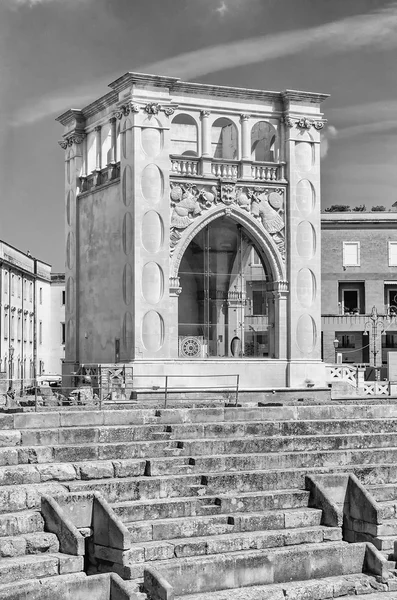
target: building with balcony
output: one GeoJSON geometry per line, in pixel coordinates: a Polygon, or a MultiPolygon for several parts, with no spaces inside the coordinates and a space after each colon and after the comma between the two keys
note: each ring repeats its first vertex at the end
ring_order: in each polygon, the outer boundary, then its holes
{"type": "Polygon", "coordinates": [[[57,119],[65,127],[60,146],[65,150],[66,262],[66,345],[65,374],[76,370],[81,364],[120,363],[132,365],[135,377],[159,376],[163,373],[193,377],[238,374],[243,388],[303,386],[309,377],[319,384],[325,382],[321,356],[320,136],[324,123],[320,105],[327,95],[298,91],[272,92],[183,82],[176,78],[128,73],[110,84],[111,91],[85,108],[68,110],[57,119]]]}
{"type": "Polygon", "coordinates": [[[322,239],[322,335],[323,357],[325,362],[333,362],[337,359],[333,340],[338,339],[337,352],[341,354],[343,363],[367,363],[378,367],[387,364],[387,352],[397,350],[397,212],[341,212],[323,213],[321,217],[322,239]],[[370,317],[373,307],[378,311],[378,326],[374,328],[370,317]]]}
{"type": "MultiPolygon", "coordinates": [[[[53,284],[50,265],[23,252],[0,240],[0,379],[7,380],[6,388],[9,384],[9,380],[13,380],[13,387],[17,390],[33,381],[36,363],[36,373],[61,373],[61,361],[64,356],[64,345],[55,343],[55,339],[61,339],[59,329],[54,326],[55,313],[52,308],[57,294],[62,303],[62,292],[59,286],[56,293],[53,284]]],[[[64,276],[62,286],[64,295],[64,276]]]]}

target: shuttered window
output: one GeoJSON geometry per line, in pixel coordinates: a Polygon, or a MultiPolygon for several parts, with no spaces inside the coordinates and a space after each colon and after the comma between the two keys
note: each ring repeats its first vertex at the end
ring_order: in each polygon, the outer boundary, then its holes
{"type": "Polygon", "coordinates": [[[389,241],[388,244],[388,260],[389,266],[397,266],[397,242],[389,241]]]}
{"type": "Polygon", "coordinates": [[[343,242],[343,266],[360,266],[360,242],[343,242]]]}

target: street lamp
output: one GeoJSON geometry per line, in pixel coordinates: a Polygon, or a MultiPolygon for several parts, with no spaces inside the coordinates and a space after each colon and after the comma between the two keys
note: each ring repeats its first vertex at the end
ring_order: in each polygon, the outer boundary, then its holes
{"type": "Polygon", "coordinates": [[[339,345],[339,341],[338,338],[335,337],[334,341],[333,342],[334,347],[335,351],[335,363],[337,363],[337,349],[339,345]]]}
{"type": "MultiPolygon", "coordinates": [[[[382,318],[378,316],[377,309],[374,305],[370,316],[370,320],[365,323],[365,329],[363,335],[369,335],[370,331],[372,336],[372,347],[371,351],[373,359],[371,366],[374,366],[376,369],[376,357],[378,353],[376,341],[377,341],[378,330],[381,335],[384,330],[384,326],[382,318]]],[[[369,339],[369,347],[371,343],[371,339],[369,339]]]]}
{"type": "Polygon", "coordinates": [[[9,381],[10,379],[9,387],[12,392],[13,386],[13,363],[14,351],[14,347],[11,345],[9,348],[9,381]]]}

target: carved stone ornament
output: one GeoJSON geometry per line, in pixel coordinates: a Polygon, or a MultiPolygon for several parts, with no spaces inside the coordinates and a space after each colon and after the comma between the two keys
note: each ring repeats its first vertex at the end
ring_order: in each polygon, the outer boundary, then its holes
{"type": "Polygon", "coordinates": [[[209,117],[211,113],[209,110],[202,110],[201,112],[201,116],[204,117],[209,117]]]}
{"type": "Polygon", "coordinates": [[[283,116],[281,119],[281,122],[285,123],[288,127],[293,127],[295,123],[295,122],[291,117],[287,116],[283,116]]]}
{"type": "Polygon", "coordinates": [[[299,128],[306,129],[310,129],[312,125],[312,123],[307,117],[303,117],[297,121],[296,124],[299,128]]]}
{"type": "Polygon", "coordinates": [[[165,106],[167,107],[163,107],[162,111],[163,110],[166,116],[171,116],[175,111],[175,107],[169,106],[165,106]]]}
{"type": "Polygon", "coordinates": [[[316,130],[320,130],[324,128],[325,124],[325,122],[320,120],[316,121],[313,121],[312,125],[316,130]]]}
{"type": "Polygon", "coordinates": [[[81,144],[86,136],[87,135],[83,132],[79,132],[77,133],[73,133],[63,140],[62,140],[58,142],[60,146],[64,149],[68,147],[70,147],[74,144],[81,144]]]}
{"type": "Polygon", "coordinates": [[[199,186],[195,184],[180,182],[171,183],[171,197],[170,248],[171,254],[182,236],[182,232],[193,223],[195,219],[205,211],[222,203],[225,207],[225,214],[230,215],[233,210],[244,210],[257,219],[263,228],[272,238],[278,248],[284,262],[285,260],[285,237],[284,188],[267,188],[259,186],[248,186],[236,184],[229,181],[220,181],[218,186],[210,185],[199,186]]]}
{"type": "Polygon", "coordinates": [[[154,115],[158,114],[161,109],[160,105],[159,103],[151,102],[152,103],[148,103],[144,108],[145,112],[149,114],[150,115],[154,115]]]}
{"type": "Polygon", "coordinates": [[[242,121],[246,121],[250,118],[250,114],[244,113],[240,115],[241,122],[242,121]]]}
{"type": "Polygon", "coordinates": [[[139,105],[135,103],[131,103],[130,109],[131,107],[131,112],[136,113],[138,113],[140,109],[139,105]]]}

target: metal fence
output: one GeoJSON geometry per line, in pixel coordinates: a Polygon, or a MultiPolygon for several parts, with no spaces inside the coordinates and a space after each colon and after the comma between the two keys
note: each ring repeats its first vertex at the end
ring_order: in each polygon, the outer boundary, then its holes
{"type": "Polygon", "coordinates": [[[180,374],[150,375],[135,375],[132,367],[121,365],[108,366],[98,365],[83,365],[77,372],[62,376],[40,375],[35,379],[0,379],[0,408],[12,409],[27,408],[38,410],[43,408],[82,407],[102,408],[117,404],[132,404],[143,398],[147,400],[163,400],[165,408],[169,402],[171,394],[186,395],[205,392],[222,394],[228,402],[238,403],[239,393],[239,374],[193,375],[180,374]]]}

